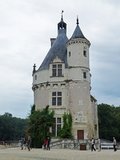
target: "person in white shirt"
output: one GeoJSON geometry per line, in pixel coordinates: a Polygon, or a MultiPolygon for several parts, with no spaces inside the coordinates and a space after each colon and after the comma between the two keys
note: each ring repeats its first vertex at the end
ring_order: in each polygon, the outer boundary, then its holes
{"type": "Polygon", "coordinates": [[[117,142],[114,136],[113,139],[113,145],[114,151],[117,151],[117,142]]]}

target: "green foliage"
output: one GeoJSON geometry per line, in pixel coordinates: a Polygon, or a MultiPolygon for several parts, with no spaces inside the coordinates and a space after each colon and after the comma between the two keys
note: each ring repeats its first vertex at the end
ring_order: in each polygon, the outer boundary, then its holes
{"type": "Polygon", "coordinates": [[[29,133],[32,139],[32,147],[33,147],[37,148],[42,147],[43,142],[46,137],[49,136],[50,136],[49,129],[53,124],[53,122],[54,112],[49,110],[49,106],[45,106],[47,107],[45,108],[44,109],[40,111],[37,111],[33,110],[35,111],[30,113],[32,113],[29,117],[29,122],[28,131],[28,135],[29,133]]]}
{"type": "Polygon", "coordinates": [[[98,112],[99,128],[99,132],[100,138],[112,140],[112,137],[117,137],[115,138],[119,139],[120,133],[120,107],[111,106],[107,104],[99,104],[98,107],[98,112]]]}
{"type": "Polygon", "coordinates": [[[71,113],[64,113],[63,118],[63,128],[60,130],[59,135],[61,138],[72,138],[73,137],[71,132],[72,130],[72,117],[71,113]]]}
{"type": "Polygon", "coordinates": [[[32,105],[31,108],[31,115],[35,110],[35,105],[32,105]]]}
{"type": "Polygon", "coordinates": [[[19,140],[21,137],[22,136],[25,134],[25,130],[27,126],[27,119],[23,119],[14,117],[12,117],[12,114],[8,113],[3,114],[5,115],[0,115],[0,140],[6,141],[15,140],[19,140]]]}

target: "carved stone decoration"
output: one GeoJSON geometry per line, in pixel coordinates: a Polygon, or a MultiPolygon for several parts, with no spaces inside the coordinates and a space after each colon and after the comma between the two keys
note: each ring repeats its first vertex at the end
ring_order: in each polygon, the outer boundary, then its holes
{"type": "Polygon", "coordinates": [[[77,123],[86,123],[87,121],[87,119],[83,112],[82,111],[80,112],[75,113],[75,115],[74,122],[77,123]]]}

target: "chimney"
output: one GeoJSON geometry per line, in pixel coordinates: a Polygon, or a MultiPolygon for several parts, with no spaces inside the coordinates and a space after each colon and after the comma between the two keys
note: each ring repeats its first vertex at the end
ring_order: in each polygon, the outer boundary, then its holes
{"type": "Polygon", "coordinates": [[[51,44],[51,48],[54,42],[55,42],[56,38],[50,38],[51,44]]]}

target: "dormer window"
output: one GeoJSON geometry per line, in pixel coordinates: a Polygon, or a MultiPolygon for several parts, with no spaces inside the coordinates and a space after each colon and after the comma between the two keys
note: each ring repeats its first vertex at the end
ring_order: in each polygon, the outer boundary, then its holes
{"type": "Polygon", "coordinates": [[[52,67],[52,76],[55,77],[61,77],[62,75],[62,64],[53,64],[52,67]]]}

